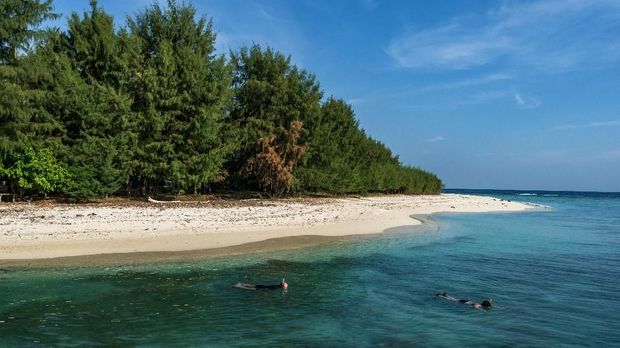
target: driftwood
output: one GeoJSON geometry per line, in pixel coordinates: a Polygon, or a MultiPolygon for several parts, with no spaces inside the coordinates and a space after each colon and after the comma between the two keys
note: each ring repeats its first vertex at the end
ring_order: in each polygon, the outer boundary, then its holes
{"type": "Polygon", "coordinates": [[[147,198],[148,202],[161,204],[170,203],[180,203],[182,202],[178,200],[172,201],[162,201],[156,200],[150,197],[147,198]]]}

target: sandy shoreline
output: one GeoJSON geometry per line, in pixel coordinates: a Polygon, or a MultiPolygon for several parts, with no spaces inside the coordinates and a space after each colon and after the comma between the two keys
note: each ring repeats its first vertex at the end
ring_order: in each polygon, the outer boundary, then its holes
{"type": "MultiPolygon", "coordinates": [[[[358,198],[289,200],[248,200],[244,203],[228,206],[151,204],[138,206],[59,205],[46,206],[27,204],[10,204],[0,205],[0,260],[29,260],[105,254],[194,252],[209,249],[233,248],[250,243],[257,243],[256,248],[261,248],[261,243],[287,237],[292,240],[277,242],[279,248],[296,245],[295,236],[304,245],[311,243],[309,236],[318,236],[315,241],[323,242],[332,237],[366,234],[376,234],[393,227],[420,224],[412,215],[424,215],[442,212],[499,212],[520,211],[536,208],[530,205],[487,197],[452,194],[444,194],[433,196],[408,196],[402,195],[358,198]]],[[[236,248],[242,253],[244,248],[236,248]]]]}

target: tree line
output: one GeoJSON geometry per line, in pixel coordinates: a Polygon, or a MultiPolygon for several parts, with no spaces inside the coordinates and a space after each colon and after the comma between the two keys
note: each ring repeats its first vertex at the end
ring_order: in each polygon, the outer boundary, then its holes
{"type": "Polygon", "coordinates": [[[88,11],[69,15],[66,30],[40,28],[42,22],[55,17],[51,0],[1,0],[0,8],[0,184],[19,195],[59,193],[79,200],[114,195],[193,194],[216,190],[261,191],[274,196],[296,193],[320,192],[341,194],[377,192],[422,194],[439,192],[443,184],[434,174],[403,164],[385,145],[371,137],[362,130],[350,105],[341,99],[325,97],[315,76],[291,63],[291,58],[270,48],[257,45],[242,48],[226,56],[216,54],[212,20],[197,14],[194,6],[170,1],[164,6],[154,3],[120,25],[93,0],[88,11]]]}

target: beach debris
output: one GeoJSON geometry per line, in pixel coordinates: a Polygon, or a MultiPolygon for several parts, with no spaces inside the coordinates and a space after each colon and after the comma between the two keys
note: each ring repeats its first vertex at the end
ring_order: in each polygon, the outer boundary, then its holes
{"type": "Polygon", "coordinates": [[[156,200],[150,197],[147,198],[148,202],[161,204],[172,203],[181,203],[181,201],[180,200],[168,201],[164,201],[156,200]]]}

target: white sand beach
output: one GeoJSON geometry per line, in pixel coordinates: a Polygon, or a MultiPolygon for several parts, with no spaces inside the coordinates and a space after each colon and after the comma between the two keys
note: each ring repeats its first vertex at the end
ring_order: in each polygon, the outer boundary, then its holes
{"type": "Polygon", "coordinates": [[[339,199],[325,198],[262,200],[242,200],[216,205],[198,202],[166,204],[148,203],[125,206],[93,204],[57,204],[47,205],[23,203],[0,205],[0,260],[25,260],[115,253],[168,252],[221,248],[285,237],[304,236],[338,236],[379,233],[391,227],[421,224],[410,216],[447,212],[471,213],[520,211],[536,208],[536,206],[489,197],[455,194],[442,194],[429,196],[413,196],[401,195],[339,199]]]}

